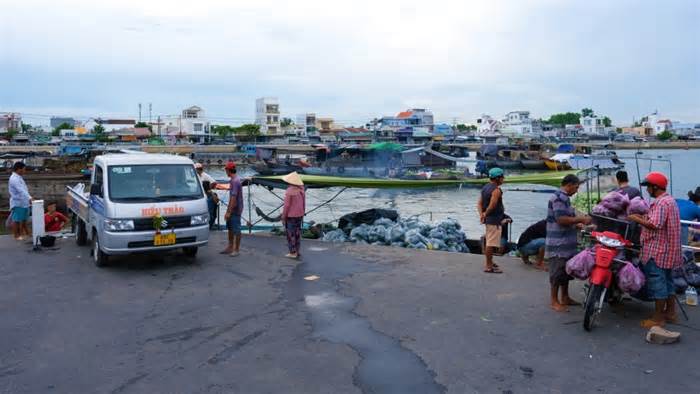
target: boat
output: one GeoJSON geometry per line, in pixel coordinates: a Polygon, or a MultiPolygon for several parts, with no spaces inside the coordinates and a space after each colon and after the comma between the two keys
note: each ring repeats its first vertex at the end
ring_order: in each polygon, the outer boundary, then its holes
{"type": "Polygon", "coordinates": [[[571,166],[569,165],[568,160],[571,156],[571,154],[560,153],[544,160],[544,163],[547,168],[552,171],[561,171],[570,170],[571,166]]]}
{"type": "Polygon", "coordinates": [[[521,165],[524,169],[531,170],[544,170],[548,169],[544,159],[537,159],[525,158],[520,160],[521,165]]]}

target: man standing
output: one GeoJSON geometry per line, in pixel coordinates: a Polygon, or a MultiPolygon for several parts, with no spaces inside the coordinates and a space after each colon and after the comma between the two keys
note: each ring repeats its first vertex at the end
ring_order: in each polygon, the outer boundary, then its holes
{"type": "Polygon", "coordinates": [[[485,245],[484,249],[485,261],[485,267],[484,272],[501,274],[502,270],[493,261],[493,255],[495,251],[501,247],[501,226],[504,219],[505,212],[502,197],[502,191],[500,187],[504,181],[504,173],[502,169],[498,168],[493,168],[489,170],[489,176],[490,182],[482,188],[480,197],[477,206],[477,210],[480,216],[481,223],[485,225],[485,245]]]}
{"type": "Polygon", "coordinates": [[[225,167],[226,172],[230,179],[230,187],[229,192],[230,196],[227,209],[225,216],[228,232],[228,247],[220,253],[224,254],[229,254],[233,257],[238,256],[240,252],[241,230],[241,217],[243,210],[243,194],[241,181],[237,174],[236,166],[234,162],[228,162],[225,167]]]}
{"type": "Polygon", "coordinates": [[[546,229],[545,252],[545,257],[549,264],[551,308],[558,312],[566,312],[569,305],[580,305],[580,303],[571,299],[568,293],[568,285],[571,278],[565,271],[566,262],[577,253],[577,229],[591,222],[591,218],[587,216],[576,216],[575,210],[571,204],[570,197],[577,193],[580,183],[579,177],[569,174],[563,178],[560,189],[553,194],[548,203],[548,209],[546,229]],[[561,298],[558,297],[561,289],[561,298]]]}
{"type": "Polygon", "coordinates": [[[13,164],[13,172],[9,179],[9,183],[8,187],[10,196],[10,204],[12,227],[13,234],[16,240],[22,241],[29,234],[26,223],[29,216],[29,209],[32,198],[29,193],[23,177],[26,171],[26,165],[20,161],[13,164]]]}
{"type": "Polygon", "coordinates": [[[639,189],[629,185],[629,181],[627,171],[621,170],[616,172],[616,179],[619,187],[618,187],[617,191],[623,194],[627,195],[630,200],[636,197],[641,197],[641,193],[639,189]]]}
{"type": "Polygon", "coordinates": [[[203,184],[203,182],[207,181],[209,182],[211,187],[213,188],[215,186],[216,182],[213,177],[211,177],[208,173],[204,172],[203,165],[200,163],[196,163],[195,168],[201,184],[203,184]]]}
{"type": "MultiPolygon", "coordinates": [[[[678,205],[680,218],[681,220],[690,221],[700,221],[700,199],[700,187],[697,187],[694,192],[692,190],[688,192],[688,200],[676,199],[676,204],[678,205]]],[[[682,224],[681,231],[681,241],[682,245],[688,245],[689,239],[689,224],[682,224]]]]}
{"type": "Polygon", "coordinates": [[[541,220],[528,227],[521,235],[518,241],[517,246],[524,264],[530,264],[529,256],[537,256],[537,260],[534,267],[541,270],[546,271],[547,269],[544,264],[544,257],[546,237],[547,220],[541,220]]]}
{"type": "Polygon", "coordinates": [[[679,211],[675,201],[666,191],[668,181],[665,175],[659,172],[650,172],[641,184],[647,187],[647,191],[651,197],[655,198],[646,217],[637,214],[629,215],[628,219],[642,225],[641,239],[642,249],[640,258],[646,278],[646,284],[650,297],[655,300],[655,311],[652,317],[641,322],[642,327],[649,329],[654,326],[662,326],[667,322],[677,322],[675,307],[675,289],[671,274],[672,270],[682,264],[680,235],[681,231],[679,211]]]}

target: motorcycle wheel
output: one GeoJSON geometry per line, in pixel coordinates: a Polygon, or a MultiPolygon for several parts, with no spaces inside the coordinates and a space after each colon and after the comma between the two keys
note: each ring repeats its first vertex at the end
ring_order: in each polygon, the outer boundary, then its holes
{"type": "Polygon", "coordinates": [[[592,331],[595,325],[597,318],[601,311],[601,302],[600,298],[603,296],[604,286],[600,285],[592,285],[588,292],[585,304],[585,311],[583,324],[585,331],[592,331]]]}

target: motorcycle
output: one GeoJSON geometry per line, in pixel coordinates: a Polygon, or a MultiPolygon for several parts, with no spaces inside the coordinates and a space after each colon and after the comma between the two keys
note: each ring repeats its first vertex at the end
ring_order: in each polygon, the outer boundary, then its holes
{"type": "Polygon", "coordinates": [[[626,247],[633,244],[620,235],[611,231],[597,232],[593,231],[591,235],[597,242],[594,249],[595,259],[595,263],[591,272],[584,306],[585,311],[583,324],[585,331],[591,331],[594,327],[596,321],[602,310],[603,304],[607,296],[609,301],[613,302],[618,301],[621,297],[620,291],[616,289],[616,285],[614,279],[615,274],[624,261],[616,259],[621,250],[626,247]]]}

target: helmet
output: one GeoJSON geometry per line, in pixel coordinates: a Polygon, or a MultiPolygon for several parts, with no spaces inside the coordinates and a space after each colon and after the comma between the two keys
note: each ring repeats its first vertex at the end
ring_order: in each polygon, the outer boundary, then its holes
{"type": "Polygon", "coordinates": [[[489,178],[492,179],[504,176],[504,172],[501,168],[495,167],[493,168],[491,168],[488,173],[489,178]]]}
{"type": "Polygon", "coordinates": [[[668,184],[667,177],[663,173],[657,172],[652,172],[646,175],[644,181],[640,184],[643,186],[656,186],[660,188],[665,190],[668,184]]]}

